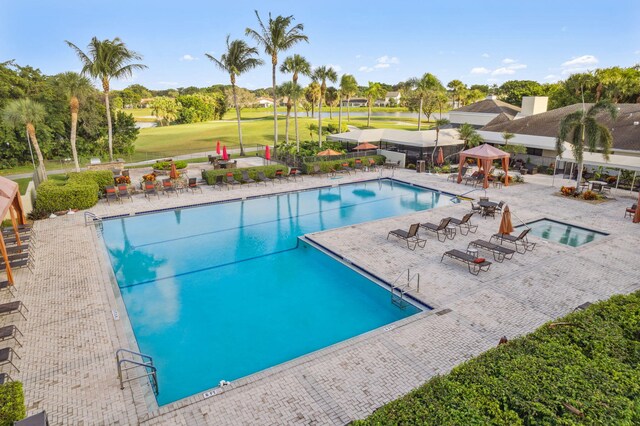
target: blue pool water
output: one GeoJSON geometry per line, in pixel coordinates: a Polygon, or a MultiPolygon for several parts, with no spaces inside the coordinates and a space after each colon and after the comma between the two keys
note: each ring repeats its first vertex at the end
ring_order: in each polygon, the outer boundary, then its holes
{"type": "MultiPolygon", "coordinates": [[[[548,219],[542,219],[526,224],[531,228],[530,235],[534,235],[548,240],[573,247],[577,247],[598,239],[608,234],[556,221],[548,219]]],[[[525,229],[524,224],[515,228],[519,232],[525,229]]]]}
{"type": "Polygon", "coordinates": [[[297,238],[303,234],[431,208],[449,203],[449,196],[387,179],[240,201],[104,221],[103,237],[139,348],[153,357],[158,370],[160,390],[157,400],[162,405],[216,386],[220,380],[231,381],[415,314],[420,310],[412,305],[402,309],[390,303],[390,292],[297,238]]]}

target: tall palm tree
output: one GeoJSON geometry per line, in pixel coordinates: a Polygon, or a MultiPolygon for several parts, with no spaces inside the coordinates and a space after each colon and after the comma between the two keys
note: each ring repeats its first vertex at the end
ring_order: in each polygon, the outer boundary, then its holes
{"type": "Polygon", "coordinates": [[[259,32],[250,28],[246,28],[245,33],[253,38],[260,45],[264,48],[265,53],[271,57],[272,67],[272,90],[274,101],[273,111],[274,117],[274,155],[277,150],[277,104],[276,81],[276,69],[278,61],[278,53],[289,49],[299,42],[304,41],[308,42],[307,36],[302,33],[304,29],[303,24],[291,25],[294,19],[293,14],[285,17],[278,15],[274,20],[270,13],[266,27],[259,15],[257,10],[254,10],[259,24],[259,32]]]}
{"type": "MultiPolygon", "coordinates": [[[[307,76],[311,74],[311,65],[304,57],[298,54],[293,55],[285,58],[279,70],[284,73],[292,73],[292,82],[296,85],[298,85],[298,81],[299,75],[303,75],[307,76]]],[[[294,98],[294,102],[293,106],[294,112],[294,124],[296,137],[297,151],[299,152],[298,116],[297,110],[298,104],[297,100],[303,95],[302,91],[298,96],[298,98],[294,98]]]]}
{"type": "Polygon", "coordinates": [[[65,95],[68,100],[71,114],[71,120],[70,141],[76,173],[80,171],[76,143],[78,115],[80,106],[80,100],[95,89],[88,78],[77,73],[73,72],[66,72],[55,76],[55,82],[58,87],[65,95]]]}
{"type": "Polygon", "coordinates": [[[357,93],[358,89],[357,83],[355,77],[349,74],[344,74],[341,78],[340,85],[340,89],[342,96],[346,97],[347,103],[347,117],[348,123],[350,120],[350,111],[349,106],[351,97],[357,93]]]}
{"type": "Polygon", "coordinates": [[[368,109],[367,123],[367,127],[370,127],[370,122],[372,106],[373,102],[377,99],[383,97],[386,93],[385,89],[381,85],[380,83],[374,82],[369,82],[368,87],[365,91],[364,94],[367,99],[368,109]]]}
{"type": "Polygon", "coordinates": [[[436,151],[438,147],[439,137],[439,132],[441,127],[446,125],[450,123],[451,122],[447,119],[441,118],[435,120],[436,139],[435,142],[434,149],[432,153],[432,165],[434,162],[434,156],[436,151]]]}
{"type": "Polygon", "coordinates": [[[451,89],[452,99],[452,108],[456,108],[455,102],[457,96],[458,99],[458,104],[460,104],[461,97],[463,92],[466,88],[466,85],[461,81],[457,79],[454,79],[447,84],[447,88],[451,89]]]}
{"type": "MultiPolygon", "coordinates": [[[[289,141],[289,119],[292,106],[296,105],[298,100],[302,95],[303,91],[300,85],[291,81],[282,84],[279,88],[279,94],[287,97],[287,101],[286,105],[287,111],[286,110],[285,133],[285,140],[287,144],[289,141]]],[[[299,142],[298,133],[297,120],[295,120],[296,147],[296,151],[299,152],[299,142]]]]}
{"type": "Polygon", "coordinates": [[[106,39],[101,41],[93,37],[88,46],[88,53],[85,53],[73,43],[65,41],[76,53],[80,59],[83,65],[82,74],[87,75],[100,80],[104,92],[108,130],[108,140],[110,161],[113,161],[113,134],[109,100],[110,80],[131,77],[135,70],[141,70],[147,68],[145,65],[138,63],[130,63],[135,60],[141,60],[143,57],[134,51],[128,49],[125,44],[121,39],[117,37],[112,40],[106,39]]]}
{"type": "Polygon", "coordinates": [[[322,105],[326,90],[326,81],[328,80],[335,83],[337,80],[337,74],[333,68],[324,66],[318,66],[312,74],[312,79],[320,84],[320,95],[318,101],[319,110],[318,117],[318,124],[319,146],[322,147],[322,105]]]}
{"type": "Polygon", "coordinates": [[[44,107],[40,104],[27,98],[10,101],[3,110],[2,116],[4,121],[15,128],[24,126],[26,129],[27,136],[33,145],[38,161],[37,172],[41,182],[47,179],[47,176],[43,157],[36,136],[35,126],[40,124],[44,121],[45,113],[44,107]]]}
{"type": "Polygon", "coordinates": [[[237,99],[236,86],[236,77],[264,63],[261,59],[254,57],[258,55],[257,48],[248,46],[243,40],[236,40],[230,41],[230,35],[227,35],[226,40],[227,51],[218,59],[207,53],[205,56],[213,62],[220,70],[229,73],[237,119],[239,141],[240,145],[240,155],[244,157],[244,151],[242,135],[240,110],[237,99]]]}
{"type": "Polygon", "coordinates": [[[423,109],[423,103],[425,98],[430,92],[434,93],[444,91],[444,88],[438,78],[434,75],[430,73],[426,73],[420,78],[413,78],[408,81],[408,84],[414,88],[419,98],[419,104],[418,131],[421,131],[421,117],[423,109]]]}
{"type": "Polygon", "coordinates": [[[608,160],[613,138],[609,128],[599,123],[596,116],[601,113],[607,115],[614,121],[617,117],[617,109],[612,103],[601,101],[594,104],[587,110],[584,104],[582,108],[565,116],[561,121],[558,135],[556,139],[556,150],[558,155],[561,155],[564,150],[563,144],[566,140],[572,147],[573,155],[578,164],[578,173],[577,177],[578,189],[582,178],[583,160],[583,154],[586,147],[589,152],[594,152],[597,148],[601,148],[604,159],[608,160]]]}
{"type": "Polygon", "coordinates": [[[324,100],[327,106],[328,104],[329,108],[330,118],[332,121],[332,107],[336,105],[335,104],[339,97],[339,91],[334,87],[328,87],[325,92],[324,100]]]}
{"type": "Polygon", "coordinates": [[[316,103],[317,103],[320,96],[320,85],[316,81],[312,81],[305,90],[305,97],[307,101],[311,104],[311,118],[314,118],[315,108],[316,103]]]}

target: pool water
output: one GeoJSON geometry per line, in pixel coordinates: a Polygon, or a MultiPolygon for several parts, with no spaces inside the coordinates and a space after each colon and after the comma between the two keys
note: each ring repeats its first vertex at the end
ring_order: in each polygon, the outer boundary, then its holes
{"type": "MultiPolygon", "coordinates": [[[[543,219],[526,224],[531,228],[529,235],[533,235],[555,242],[573,247],[577,247],[598,239],[608,234],[548,219],[543,219]]],[[[516,227],[516,231],[520,232],[525,229],[524,225],[516,227]]]]}
{"type": "Polygon", "coordinates": [[[215,386],[222,380],[232,381],[420,312],[417,307],[410,305],[402,309],[393,304],[387,290],[299,239],[301,235],[308,233],[431,208],[449,203],[448,195],[388,180],[380,180],[320,189],[103,221],[103,238],[139,349],[153,358],[158,370],[159,387],[158,404],[163,405],[215,386]]]}

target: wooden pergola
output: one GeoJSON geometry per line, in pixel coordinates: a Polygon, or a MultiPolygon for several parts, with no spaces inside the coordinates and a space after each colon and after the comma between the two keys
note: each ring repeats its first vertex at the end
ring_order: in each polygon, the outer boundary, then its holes
{"type": "Polygon", "coordinates": [[[467,158],[474,158],[478,159],[480,169],[484,171],[484,178],[483,187],[486,189],[489,185],[488,180],[493,160],[502,159],[502,166],[505,173],[505,178],[504,185],[508,187],[508,169],[510,154],[492,146],[487,144],[485,144],[466,150],[460,153],[459,170],[457,181],[460,184],[462,180],[462,168],[467,158]]]}
{"type": "MultiPolygon", "coordinates": [[[[3,220],[9,213],[16,238],[16,243],[18,246],[22,245],[18,230],[18,224],[22,225],[26,224],[26,220],[18,185],[17,183],[6,178],[0,176],[0,220],[3,220]]],[[[0,232],[0,252],[3,258],[6,268],[7,279],[12,286],[15,283],[12,273],[4,239],[3,234],[0,232]]]]}

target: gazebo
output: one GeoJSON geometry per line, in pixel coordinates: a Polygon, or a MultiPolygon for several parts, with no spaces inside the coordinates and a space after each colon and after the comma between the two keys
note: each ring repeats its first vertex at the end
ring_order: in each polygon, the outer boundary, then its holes
{"type": "MultiPolygon", "coordinates": [[[[18,185],[17,183],[6,178],[0,176],[0,220],[4,219],[9,212],[12,222],[17,244],[21,246],[18,230],[18,224],[24,225],[26,222],[18,185]]],[[[0,232],[0,252],[4,260],[6,267],[6,273],[8,282],[14,285],[14,281],[5,244],[3,234],[0,232]]]]}
{"type": "Polygon", "coordinates": [[[491,168],[492,161],[498,159],[502,159],[502,166],[505,173],[505,186],[508,186],[508,167],[510,154],[492,146],[487,144],[485,144],[466,150],[460,153],[459,173],[458,174],[457,182],[461,184],[462,178],[462,168],[467,158],[475,158],[479,160],[480,169],[484,171],[484,178],[483,187],[486,188],[489,186],[488,175],[491,168]]]}

